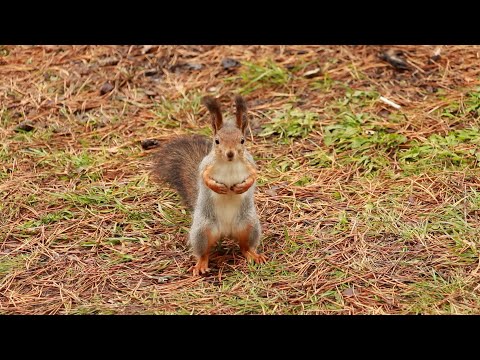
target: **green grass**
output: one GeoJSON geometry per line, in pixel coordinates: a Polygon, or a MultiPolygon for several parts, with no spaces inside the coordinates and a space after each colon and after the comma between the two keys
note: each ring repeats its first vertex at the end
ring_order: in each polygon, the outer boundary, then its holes
{"type": "Polygon", "coordinates": [[[37,220],[30,220],[23,223],[20,227],[25,229],[39,227],[39,226],[52,224],[64,220],[68,220],[73,219],[74,215],[71,211],[64,209],[50,213],[43,216],[37,220]]]}
{"type": "Polygon", "coordinates": [[[455,275],[447,279],[445,279],[434,271],[431,271],[431,278],[422,282],[413,283],[404,293],[405,298],[401,299],[407,303],[409,313],[418,314],[434,314],[439,312],[453,314],[463,313],[464,314],[474,314],[475,312],[469,311],[467,306],[463,305],[457,306],[454,305],[456,297],[467,297],[468,300],[479,301],[469,295],[468,289],[471,285],[466,282],[461,276],[455,275]]]}
{"type": "Polygon", "coordinates": [[[268,137],[277,143],[282,144],[287,144],[299,138],[306,138],[315,128],[318,118],[318,114],[310,111],[303,111],[289,104],[279,111],[272,114],[272,120],[263,126],[263,130],[259,135],[264,137],[268,137]]]}
{"type": "MultiPolygon", "coordinates": [[[[457,66],[476,56],[473,50],[457,50],[469,53],[460,60],[445,47],[445,56],[455,74],[440,62],[438,71],[399,73],[376,58],[377,48],[362,47],[359,55],[348,47],[319,47],[298,56],[296,47],[254,47],[239,51],[231,48],[165,47],[144,55],[139,47],[86,47],[48,53],[37,47],[26,50],[6,46],[6,60],[18,65],[18,74],[0,79],[7,92],[0,111],[0,266],[0,298],[2,313],[119,314],[468,314],[479,313],[478,279],[480,194],[479,186],[480,96],[478,85],[457,89],[463,70],[457,66]],[[210,274],[192,279],[189,269],[195,262],[187,243],[192,214],[181,205],[180,198],[171,188],[155,182],[149,172],[151,150],[142,149],[140,140],[193,133],[211,135],[210,118],[199,100],[208,93],[225,99],[235,93],[245,94],[249,103],[253,135],[249,146],[259,166],[256,200],[263,231],[261,250],[269,260],[264,266],[246,262],[233,239],[225,239],[213,249],[210,274]],[[118,73],[121,87],[99,101],[98,90],[107,79],[111,81],[118,73]],[[117,67],[95,67],[99,58],[120,53],[128,54],[117,67]],[[35,131],[19,133],[11,131],[23,117],[37,116],[35,131]],[[205,65],[201,70],[182,69],[168,73],[172,63],[198,62],[205,65]],[[243,65],[225,72],[217,62],[224,57],[237,58],[243,65]],[[156,61],[163,62],[161,80],[144,76],[145,67],[157,66],[156,61]],[[399,111],[379,101],[380,94],[399,102],[403,106],[399,111]],[[421,89],[424,83],[442,82],[437,93],[421,89]],[[306,69],[323,68],[317,77],[305,78],[306,69]],[[158,96],[144,96],[154,85],[158,96]],[[25,64],[40,71],[20,70],[25,64]],[[50,109],[47,100],[58,100],[50,109]]],[[[419,66],[430,56],[422,46],[416,50],[419,66]]],[[[472,65],[467,74],[471,79],[476,68],[472,65]]]]}
{"type": "Polygon", "coordinates": [[[155,119],[149,122],[148,125],[152,129],[171,128],[171,129],[184,127],[181,125],[185,123],[192,125],[196,125],[196,118],[201,108],[201,99],[203,95],[200,91],[193,91],[183,94],[175,100],[170,100],[164,96],[160,101],[156,103],[154,107],[151,111],[155,118],[155,119]]]}
{"type": "Polygon", "coordinates": [[[280,66],[270,59],[261,63],[243,62],[241,72],[237,75],[230,77],[225,80],[228,83],[238,81],[240,85],[239,94],[246,95],[258,89],[267,87],[284,86],[288,83],[292,76],[287,69],[280,66]]]}
{"type": "Polygon", "coordinates": [[[420,173],[433,169],[443,170],[448,169],[456,169],[475,168],[480,160],[480,154],[478,147],[480,144],[480,133],[478,128],[467,128],[469,129],[455,130],[450,132],[445,136],[434,134],[430,136],[424,141],[420,141],[416,140],[409,142],[409,148],[402,151],[397,155],[403,168],[406,172],[420,173]]]}
{"type": "Polygon", "coordinates": [[[25,262],[28,258],[26,255],[18,255],[14,256],[2,256],[0,259],[0,283],[2,279],[2,278],[17,269],[21,269],[24,266],[25,262]]]}
{"type": "MultiPolygon", "coordinates": [[[[476,88],[466,92],[465,96],[460,100],[450,102],[446,105],[441,107],[433,113],[441,117],[455,122],[461,119],[467,120],[471,120],[478,125],[480,117],[480,88],[476,88]]],[[[438,97],[441,99],[445,99],[443,93],[440,93],[438,97]]]]}
{"type": "Polygon", "coordinates": [[[309,85],[312,89],[326,92],[331,90],[334,85],[344,85],[340,82],[337,82],[332,79],[328,74],[326,74],[319,80],[314,80],[309,83],[309,85]]]}
{"type": "MultiPolygon", "coordinates": [[[[337,155],[337,159],[346,164],[353,163],[368,173],[390,166],[389,165],[391,157],[399,147],[399,146],[407,141],[406,136],[396,133],[392,133],[390,129],[375,124],[375,118],[367,113],[355,113],[345,112],[339,114],[337,118],[338,123],[324,127],[324,144],[331,149],[337,155]]],[[[320,153],[319,162],[325,161],[328,155],[320,153]]]]}

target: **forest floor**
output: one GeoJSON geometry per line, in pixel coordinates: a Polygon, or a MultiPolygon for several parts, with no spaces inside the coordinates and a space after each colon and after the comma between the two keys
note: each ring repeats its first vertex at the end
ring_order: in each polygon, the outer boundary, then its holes
{"type": "Polygon", "coordinates": [[[0,314],[461,314],[480,313],[480,177],[480,46],[467,46],[153,46],[1,46],[0,59],[0,314]],[[232,99],[235,93],[243,93],[249,104],[250,127],[247,145],[257,161],[259,172],[256,202],[264,233],[261,249],[270,260],[264,265],[246,263],[236,244],[227,239],[212,253],[209,275],[194,277],[188,270],[195,263],[186,243],[191,218],[174,191],[154,181],[150,171],[151,157],[157,148],[141,146],[144,140],[153,139],[160,143],[179,134],[211,134],[208,113],[199,100],[206,94],[218,97],[228,113],[232,111],[232,99]]]}

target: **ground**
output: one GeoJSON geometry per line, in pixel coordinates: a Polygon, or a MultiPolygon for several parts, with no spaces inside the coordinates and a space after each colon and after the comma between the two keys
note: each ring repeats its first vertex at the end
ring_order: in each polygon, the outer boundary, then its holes
{"type": "Polygon", "coordinates": [[[480,46],[12,46],[0,46],[0,314],[467,314],[480,312],[479,216],[480,212],[479,148],[480,138],[480,46]],[[178,134],[211,134],[208,114],[199,101],[206,94],[218,97],[227,112],[232,110],[231,100],[236,93],[244,94],[250,107],[248,146],[260,167],[256,202],[264,233],[261,249],[270,260],[264,265],[247,264],[236,244],[226,238],[213,252],[208,276],[194,277],[188,270],[195,263],[186,244],[191,217],[174,191],[154,181],[149,164],[156,147],[148,148],[142,141],[150,139],[160,143],[178,134]],[[391,49],[409,66],[404,70],[378,55],[391,49]],[[400,105],[400,109],[386,102],[384,98],[400,105]]]}

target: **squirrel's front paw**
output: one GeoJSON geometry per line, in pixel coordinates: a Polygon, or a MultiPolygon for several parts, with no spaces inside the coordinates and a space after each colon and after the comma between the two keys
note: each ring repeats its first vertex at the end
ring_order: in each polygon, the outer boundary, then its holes
{"type": "Polygon", "coordinates": [[[237,194],[241,194],[245,192],[251,187],[252,183],[246,182],[244,180],[244,182],[233,185],[229,189],[237,194]]]}
{"type": "Polygon", "coordinates": [[[213,191],[219,194],[227,194],[227,193],[229,189],[226,185],[221,183],[215,182],[215,183],[210,185],[209,188],[213,191]]]}

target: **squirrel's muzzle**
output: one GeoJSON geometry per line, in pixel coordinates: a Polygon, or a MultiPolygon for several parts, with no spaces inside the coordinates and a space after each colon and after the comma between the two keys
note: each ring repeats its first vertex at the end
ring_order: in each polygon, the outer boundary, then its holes
{"type": "Polygon", "coordinates": [[[234,156],[234,152],[232,151],[228,151],[226,154],[227,157],[229,161],[233,160],[234,156]]]}

